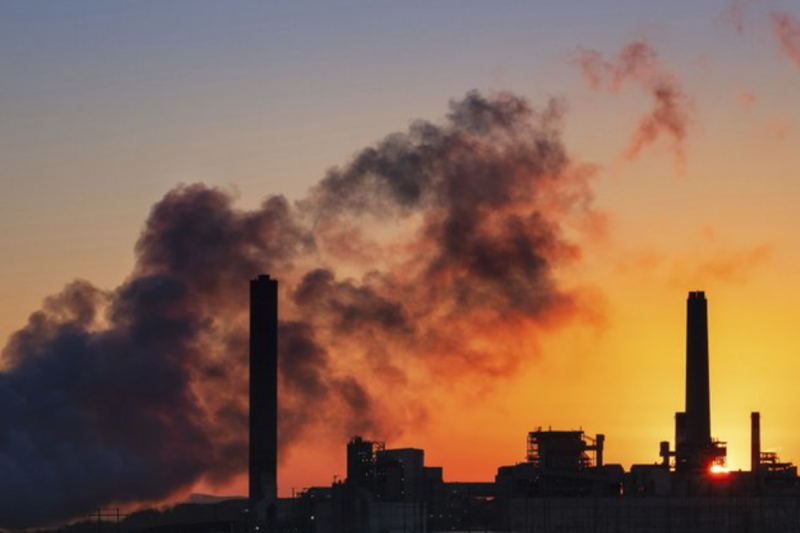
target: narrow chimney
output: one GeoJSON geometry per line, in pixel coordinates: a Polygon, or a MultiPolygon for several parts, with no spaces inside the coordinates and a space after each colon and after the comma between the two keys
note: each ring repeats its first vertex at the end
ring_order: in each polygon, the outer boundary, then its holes
{"type": "Polygon", "coordinates": [[[249,504],[251,520],[257,525],[267,526],[268,531],[273,530],[275,504],[277,497],[277,373],[278,351],[278,283],[267,275],[260,275],[250,283],[250,369],[249,466],[249,504]]]}
{"type": "Polygon", "coordinates": [[[760,412],[751,412],[751,472],[757,474],[760,470],[761,441],[760,436],[760,412]]]}
{"type": "Polygon", "coordinates": [[[596,467],[604,467],[604,450],[605,434],[597,434],[595,444],[596,442],[596,467]]]}
{"type": "MultiPolygon", "coordinates": [[[[690,292],[687,303],[686,388],[686,443],[695,453],[708,448],[711,442],[710,416],[709,371],[708,332],[707,315],[707,302],[703,291],[690,292]]],[[[693,458],[700,459],[699,453],[693,458]]],[[[698,467],[703,466],[699,464],[693,464],[698,467]]]]}

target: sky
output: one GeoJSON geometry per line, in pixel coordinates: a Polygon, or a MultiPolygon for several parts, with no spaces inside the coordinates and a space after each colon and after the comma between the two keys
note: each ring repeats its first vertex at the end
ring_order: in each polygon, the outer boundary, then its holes
{"type": "MultiPolygon", "coordinates": [[[[123,505],[181,500],[190,492],[244,493],[241,461],[214,464],[238,453],[240,420],[214,412],[213,421],[182,429],[163,408],[173,404],[204,420],[208,405],[240,406],[246,385],[235,371],[216,384],[196,372],[213,351],[215,364],[240,368],[242,306],[232,280],[245,284],[260,264],[283,283],[288,337],[307,358],[287,371],[286,439],[279,472],[279,491],[324,484],[344,474],[344,439],[356,431],[396,447],[424,447],[428,464],[443,466],[446,480],[492,480],[498,466],[524,460],[526,433],[540,426],[606,434],[606,461],[629,465],[658,461],[658,441],[674,439],[673,415],[683,408],[685,300],[689,290],[705,290],[709,303],[713,435],[728,442],[730,469],[748,469],[749,411],[762,412],[762,443],[786,460],[800,461],[800,397],[796,384],[800,369],[800,209],[800,8],[782,0],[550,2],[439,0],[432,2],[333,1],[329,2],[88,1],[34,3],[10,0],[0,2],[0,345],[4,345],[0,393],[14,391],[24,412],[59,418],[58,402],[70,403],[82,421],[45,434],[25,421],[0,427],[0,467],[23,474],[66,457],[36,442],[44,437],[80,445],[81,426],[102,433],[92,453],[124,449],[157,411],[168,448],[208,439],[207,449],[163,492],[146,485],[114,497],[123,505]],[[444,168],[455,168],[462,157],[466,176],[478,168],[511,173],[510,187],[532,196],[466,212],[482,217],[476,231],[506,252],[506,214],[537,215],[519,238],[537,252],[541,270],[503,270],[522,256],[494,257],[493,269],[525,278],[515,289],[532,290],[529,307],[470,288],[458,297],[414,293],[413,273],[437,271],[439,287],[484,279],[464,267],[482,247],[437,254],[429,264],[419,262],[443,243],[431,238],[457,209],[444,168]],[[94,398],[75,400],[74,390],[37,405],[46,377],[75,372],[93,387],[103,382],[79,365],[99,365],[129,351],[154,372],[177,357],[179,396],[134,387],[119,391],[120,409],[142,425],[99,421],[94,398]],[[207,311],[197,319],[218,329],[178,344],[145,344],[129,328],[138,318],[142,285],[181,273],[197,283],[188,301],[207,311]],[[394,195],[375,201],[370,175],[407,176],[401,163],[416,158],[432,178],[423,201],[394,195]],[[360,311],[398,313],[403,321],[350,327],[335,311],[361,306],[360,311]],[[480,106],[498,109],[513,126],[513,135],[475,123],[480,106]],[[452,144],[433,144],[450,159],[427,160],[421,120],[452,144]],[[106,316],[82,321],[73,305],[42,302],[59,293],[106,316]],[[91,358],[59,336],[79,329],[91,358]],[[329,403],[340,416],[329,416],[309,400],[329,403]],[[441,329],[450,327],[471,340],[456,342],[441,329]],[[314,375],[313,361],[323,361],[331,374],[314,375]],[[207,258],[238,258],[235,269],[207,258]],[[161,400],[148,412],[140,395],[161,400]],[[569,162],[540,163],[553,152],[569,162]],[[214,241],[214,228],[225,226],[227,238],[214,241]],[[369,149],[385,158],[370,164],[369,149]],[[26,358],[40,362],[27,374],[26,358]],[[27,431],[28,445],[12,440],[27,431]],[[538,176],[554,175],[558,186],[538,176]],[[357,407],[368,402],[370,417],[357,407]]],[[[463,186],[483,198],[497,190],[494,175],[463,186]]],[[[158,313],[172,304],[158,300],[158,313]]]]}

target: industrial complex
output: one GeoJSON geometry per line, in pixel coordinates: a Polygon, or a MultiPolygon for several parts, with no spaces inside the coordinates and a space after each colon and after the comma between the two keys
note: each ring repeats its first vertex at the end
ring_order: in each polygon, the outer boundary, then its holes
{"type": "MultiPolygon", "coordinates": [[[[687,303],[686,370],[686,410],[676,413],[673,446],[668,439],[661,442],[652,464],[633,465],[629,470],[604,462],[605,435],[590,436],[579,430],[533,429],[527,436],[527,454],[518,464],[499,466],[494,479],[483,482],[445,482],[441,467],[427,465],[422,448],[388,448],[384,442],[355,436],[346,444],[347,476],[329,486],[309,488],[291,498],[279,498],[277,489],[278,325],[278,283],[263,274],[251,281],[250,364],[250,453],[248,498],[185,509],[180,531],[237,531],[331,533],[422,533],[440,531],[551,532],[591,532],[760,533],[800,531],[800,483],[795,466],[761,449],[760,413],[751,413],[751,470],[730,472],[726,468],[726,444],[712,437],[709,386],[708,309],[703,291],[689,292],[687,303]]],[[[174,529],[167,520],[151,530],[165,531],[174,529]]]]}
{"type": "Polygon", "coordinates": [[[675,414],[674,446],[666,439],[659,445],[659,459],[651,464],[633,465],[627,473],[621,465],[604,463],[605,436],[538,428],[527,435],[527,456],[518,464],[499,467],[494,481],[482,483],[445,482],[441,468],[424,464],[424,450],[412,448],[388,449],[384,443],[355,436],[347,444],[347,477],[331,486],[308,489],[290,502],[277,499],[275,470],[277,345],[273,337],[277,327],[277,282],[262,275],[251,284],[251,412],[250,515],[256,520],[250,525],[264,529],[330,533],[413,532],[467,530],[532,532],[537,531],[737,532],[800,531],[800,484],[795,466],[761,450],[760,413],[752,413],[751,471],[726,471],[726,444],[712,437],[709,384],[708,313],[704,291],[689,292],[687,303],[686,365],[686,410],[675,414]]]}

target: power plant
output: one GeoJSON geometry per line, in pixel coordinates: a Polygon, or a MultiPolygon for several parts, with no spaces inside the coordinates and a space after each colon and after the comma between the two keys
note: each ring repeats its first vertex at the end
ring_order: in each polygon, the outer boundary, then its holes
{"type": "Polygon", "coordinates": [[[591,437],[580,431],[536,428],[527,435],[527,456],[518,464],[499,467],[494,480],[481,483],[445,482],[441,468],[425,465],[423,450],[411,448],[389,449],[381,442],[354,436],[347,445],[347,477],[328,487],[309,488],[290,501],[276,498],[276,457],[277,281],[261,275],[251,283],[251,422],[250,507],[257,510],[257,523],[271,531],[304,531],[320,533],[375,533],[471,530],[530,532],[539,531],[604,532],[769,532],[800,531],[800,483],[795,465],[779,461],[777,454],[761,452],[760,413],[752,413],[751,471],[726,471],[726,444],[712,437],[709,371],[708,306],[704,291],[689,292],[687,303],[685,409],[675,415],[674,448],[667,439],[659,444],[659,461],[625,468],[604,462],[606,439],[602,433],[591,437]],[[270,502],[273,515],[259,508],[260,502],[270,502]]]}
{"type": "MultiPolygon", "coordinates": [[[[622,465],[606,463],[604,456],[608,444],[605,434],[588,435],[581,430],[534,429],[527,434],[527,451],[518,464],[500,466],[493,480],[482,482],[445,482],[442,468],[425,464],[425,451],[417,448],[388,448],[384,442],[355,436],[346,444],[347,476],[329,486],[308,488],[290,498],[279,498],[277,489],[278,389],[278,282],[263,274],[250,282],[250,406],[249,495],[246,499],[191,508],[196,520],[179,522],[182,533],[194,532],[417,533],[444,531],[615,533],[779,533],[800,531],[800,482],[795,465],[781,461],[774,452],[762,452],[760,412],[751,413],[751,470],[730,472],[726,469],[726,444],[712,437],[709,371],[708,303],[703,291],[689,292],[687,303],[685,409],[675,414],[674,446],[668,440],[660,441],[658,459],[649,464],[634,464],[627,472],[622,465]],[[208,518],[212,506],[214,522],[208,518]]],[[[165,527],[138,531],[167,531],[165,527]]]]}

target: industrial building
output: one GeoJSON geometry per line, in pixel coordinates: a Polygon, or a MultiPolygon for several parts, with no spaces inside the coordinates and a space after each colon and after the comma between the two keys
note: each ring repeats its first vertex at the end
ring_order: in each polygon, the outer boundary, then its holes
{"type": "Polygon", "coordinates": [[[520,463],[498,467],[495,479],[480,483],[446,482],[441,467],[425,465],[425,451],[417,448],[387,448],[385,443],[356,436],[346,444],[347,476],[329,486],[310,488],[290,498],[277,498],[277,455],[278,283],[265,274],[251,281],[250,364],[250,478],[248,499],[219,503],[212,507],[179,505],[174,511],[151,516],[143,511],[126,521],[124,531],[193,531],[341,533],[418,533],[453,531],[612,533],[779,533],[800,531],[800,483],[795,465],[780,460],[775,453],[762,451],[760,413],[751,413],[751,470],[727,472],[725,443],[712,437],[709,383],[708,308],[704,292],[689,292],[687,303],[685,409],[675,415],[674,443],[661,441],[655,462],[630,467],[605,463],[606,438],[602,433],[590,437],[581,430],[535,429],[527,434],[527,453],[520,463]]]}
{"type": "Polygon", "coordinates": [[[299,495],[292,524],[296,530],[324,533],[373,533],[447,531],[582,532],[637,532],[730,533],[800,531],[800,483],[795,465],[779,460],[774,453],[761,451],[760,413],[752,413],[751,471],[725,471],[726,444],[712,437],[711,426],[707,300],[703,291],[689,292],[687,305],[686,366],[686,402],[684,411],[675,414],[674,446],[667,440],[660,442],[658,459],[651,464],[633,465],[627,473],[621,465],[604,463],[605,435],[588,436],[581,430],[537,429],[528,433],[526,458],[518,464],[499,467],[494,481],[483,483],[445,483],[441,468],[424,465],[424,450],[409,448],[389,450],[383,443],[356,436],[347,445],[347,478],[327,488],[315,488],[299,495]]]}
{"type": "Polygon", "coordinates": [[[581,430],[536,429],[527,435],[527,454],[520,463],[499,467],[495,479],[481,483],[445,482],[441,467],[426,465],[424,450],[415,448],[390,449],[382,442],[355,436],[346,444],[347,477],[327,487],[310,488],[289,499],[277,498],[278,316],[278,282],[263,274],[250,282],[250,477],[246,519],[231,524],[231,529],[328,533],[425,533],[430,531],[601,532],[773,532],[800,531],[800,486],[796,467],[761,449],[761,414],[752,412],[751,471],[726,472],[726,444],[712,437],[709,380],[708,307],[703,291],[690,292],[687,301],[685,409],[675,415],[674,445],[667,440],[660,442],[657,460],[650,464],[633,465],[627,473],[621,465],[604,462],[605,435],[588,436],[581,430]]]}

